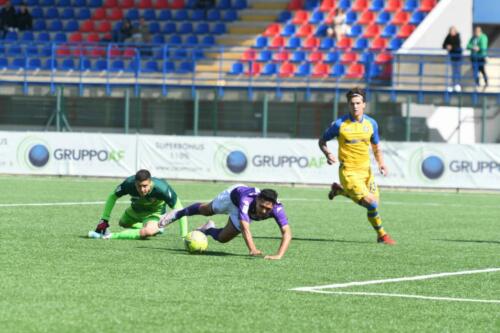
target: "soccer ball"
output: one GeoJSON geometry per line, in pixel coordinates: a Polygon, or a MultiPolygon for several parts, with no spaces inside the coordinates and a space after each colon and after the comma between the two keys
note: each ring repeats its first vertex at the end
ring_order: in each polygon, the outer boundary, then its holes
{"type": "Polygon", "coordinates": [[[187,251],[191,253],[201,253],[205,251],[207,249],[208,245],[208,240],[205,234],[200,231],[193,231],[189,233],[188,233],[184,241],[187,251]]]}

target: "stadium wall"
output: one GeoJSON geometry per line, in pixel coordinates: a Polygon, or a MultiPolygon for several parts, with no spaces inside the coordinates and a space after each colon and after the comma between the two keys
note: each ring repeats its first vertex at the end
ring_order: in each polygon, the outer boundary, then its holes
{"type": "MultiPolygon", "coordinates": [[[[328,184],[338,177],[338,165],[330,166],[317,146],[317,140],[307,139],[282,139],[133,135],[72,133],[20,132],[0,132],[0,173],[9,174],[91,176],[126,177],[141,168],[147,168],[156,176],[170,179],[215,180],[238,182],[263,182],[309,184],[328,184]]],[[[405,187],[484,189],[500,190],[500,145],[467,145],[383,142],[384,157],[390,173],[387,178],[375,173],[376,180],[382,186],[405,187]]],[[[336,140],[329,144],[334,152],[338,149],[336,140]]],[[[372,159],[372,169],[377,170],[376,164],[372,159]]]]}

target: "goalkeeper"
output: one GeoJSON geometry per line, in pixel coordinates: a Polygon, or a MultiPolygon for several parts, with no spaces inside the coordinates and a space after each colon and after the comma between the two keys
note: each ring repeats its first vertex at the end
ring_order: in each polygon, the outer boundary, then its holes
{"type": "MultiPolygon", "coordinates": [[[[88,233],[88,238],[101,239],[144,239],[162,232],[158,225],[161,215],[165,213],[167,204],[172,209],[182,209],[183,207],[176,193],[166,181],[152,177],[148,170],[143,169],[138,171],[135,175],[127,178],[110,194],[107,200],[100,220],[95,230],[88,233]],[[131,206],[126,209],[119,221],[119,225],[126,229],[120,232],[112,233],[108,232],[110,216],[117,199],[125,195],[131,195],[131,206]]],[[[180,232],[182,237],[186,236],[188,227],[186,217],[180,220],[180,232]]]]}

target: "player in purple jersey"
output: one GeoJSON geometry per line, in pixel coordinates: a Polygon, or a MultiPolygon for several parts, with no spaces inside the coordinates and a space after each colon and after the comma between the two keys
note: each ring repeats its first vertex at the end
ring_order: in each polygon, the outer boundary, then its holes
{"type": "Polygon", "coordinates": [[[224,228],[216,228],[213,221],[209,221],[198,229],[207,235],[222,243],[229,242],[241,232],[251,256],[259,256],[263,253],[256,248],[250,229],[250,224],[254,221],[258,221],[273,218],[279,226],[281,232],[282,238],[278,252],[274,255],[267,255],[264,259],[281,259],[287,250],[292,237],[291,230],[283,206],[277,199],[277,192],[271,189],[264,189],[261,191],[256,188],[239,184],[231,187],[222,192],[214,199],[208,203],[195,203],[183,209],[171,211],[160,219],[159,226],[163,227],[185,216],[199,215],[208,216],[219,214],[225,214],[229,215],[228,222],[224,228]]]}

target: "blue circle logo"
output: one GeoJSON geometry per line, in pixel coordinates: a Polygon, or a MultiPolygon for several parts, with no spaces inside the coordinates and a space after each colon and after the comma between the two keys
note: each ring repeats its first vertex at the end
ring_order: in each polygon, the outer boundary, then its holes
{"type": "Polygon", "coordinates": [[[445,168],[444,164],[441,158],[438,157],[434,155],[433,155],[424,159],[422,162],[421,168],[422,172],[427,178],[432,179],[437,179],[441,177],[444,172],[445,168]]]}
{"type": "Polygon", "coordinates": [[[41,144],[36,144],[29,149],[28,157],[31,164],[36,167],[42,167],[46,165],[49,159],[50,154],[46,146],[45,146],[41,144]]]}
{"type": "Polygon", "coordinates": [[[230,153],[229,153],[226,159],[226,162],[228,169],[234,173],[240,173],[244,171],[246,169],[247,165],[247,158],[245,154],[241,151],[237,150],[230,153]]]}

